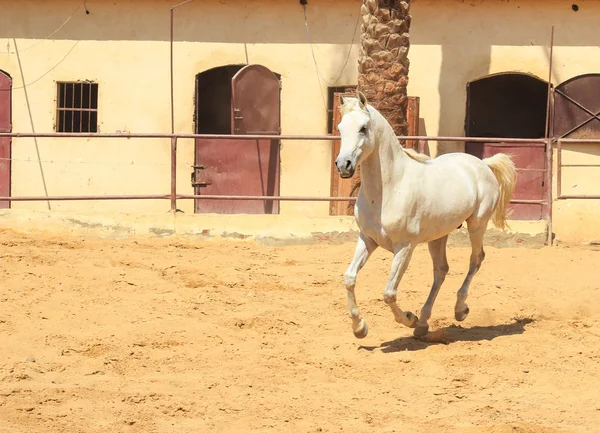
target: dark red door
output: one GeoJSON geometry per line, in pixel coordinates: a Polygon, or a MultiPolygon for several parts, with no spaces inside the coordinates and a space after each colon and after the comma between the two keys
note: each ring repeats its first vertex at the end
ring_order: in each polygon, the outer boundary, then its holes
{"type": "Polygon", "coordinates": [[[600,138],[600,74],[595,73],[578,76],[570,79],[557,86],[555,90],[553,129],[553,137],[558,138],[600,138]]]}
{"type": "MultiPolygon", "coordinates": [[[[545,137],[548,88],[548,83],[532,75],[519,73],[503,73],[487,76],[467,84],[467,112],[465,130],[467,137],[498,137],[533,139],[545,137]]],[[[467,138],[465,152],[483,159],[498,153],[506,153],[512,156],[519,175],[512,200],[542,201],[546,199],[547,186],[545,170],[547,161],[544,143],[521,143],[517,144],[499,143],[470,143],[467,138]]],[[[508,218],[514,220],[538,220],[546,218],[549,206],[541,203],[513,203],[507,208],[513,212],[508,218]]]]}
{"type": "MultiPolygon", "coordinates": [[[[512,156],[517,169],[518,177],[513,196],[513,200],[545,200],[547,190],[545,169],[547,160],[544,143],[515,144],[499,143],[467,143],[466,152],[482,158],[490,157],[498,153],[506,153],[512,156]]],[[[513,203],[507,208],[513,212],[508,219],[515,220],[535,220],[546,219],[548,206],[536,203],[513,203]]]]}
{"type": "MultiPolygon", "coordinates": [[[[11,137],[0,137],[0,197],[9,197],[11,194],[11,137]]],[[[12,80],[8,75],[0,71],[0,132],[11,132],[12,128],[11,121],[11,102],[12,80]]],[[[0,201],[0,209],[10,208],[10,202],[6,201],[0,201]]]]}
{"type": "MultiPolygon", "coordinates": [[[[195,187],[195,195],[251,195],[270,196],[279,195],[279,140],[200,140],[196,140],[195,159],[196,170],[193,176],[196,184],[206,183],[195,187]]],[[[232,94],[231,98],[232,134],[244,134],[257,135],[264,134],[280,135],[280,82],[276,75],[264,66],[258,65],[248,65],[239,70],[231,80],[232,94]]],[[[254,214],[279,214],[279,205],[278,201],[240,200],[206,200],[200,199],[195,202],[195,212],[202,213],[237,214],[241,213],[254,214]]]]}

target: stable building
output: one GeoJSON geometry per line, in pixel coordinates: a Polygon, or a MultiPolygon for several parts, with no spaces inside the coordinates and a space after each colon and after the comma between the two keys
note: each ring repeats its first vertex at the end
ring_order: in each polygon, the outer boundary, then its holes
{"type": "MultiPolygon", "coordinates": [[[[411,135],[462,137],[450,142],[408,143],[433,155],[461,150],[483,157],[501,150],[514,154],[520,171],[512,218],[518,231],[545,232],[549,218],[557,239],[578,242],[600,238],[600,227],[594,223],[600,209],[600,145],[590,142],[555,142],[551,159],[540,142],[507,146],[469,142],[468,137],[504,137],[536,140],[545,137],[600,140],[600,62],[597,26],[600,4],[587,0],[576,4],[553,0],[478,1],[420,0],[412,4],[409,88],[409,118],[411,135]],[[551,26],[555,27],[551,80],[552,98],[547,105],[551,26]]],[[[336,109],[340,94],[352,92],[356,85],[360,0],[309,0],[305,8],[297,1],[249,0],[196,0],[175,9],[173,24],[174,129],[176,133],[307,135],[336,134],[336,109]],[[262,116],[251,116],[258,106],[262,116]]],[[[0,0],[0,132],[171,133],[170,44],[170,2],[160,0],[96,1],[47,0],[0,0]]],[[[0,138],[0,197],[170,194],[170,140],[157,138],[0,138]]],[[[273,195],[326,197],[351,195],[350,184],[339,179],[332,165],[337,142],[329,140],[238,140],[178,139],[177,192],[183,194],[273,195]]],[[[282,217],[349,218],[345,202],[181,200],[176,205],[187,215],[277,214],[282,217]]],[[[0,202],[0,207],[23,211],[62,211],[158,214],[169,211],[168,199],[115,201],[30,201],[0,202]]]]}

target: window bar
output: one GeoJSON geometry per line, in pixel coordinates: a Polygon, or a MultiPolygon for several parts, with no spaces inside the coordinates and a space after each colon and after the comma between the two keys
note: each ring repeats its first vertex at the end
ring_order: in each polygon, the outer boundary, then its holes
{"type": "MultiPolygon", "coordinates": [[[[79,131],[77,132],[84,132],[82,128],[83,116],[83,112],[80,111],[80,118],[79,131]]],[[[83,88],[80,88],[80,109],[83,108],[83,88]]]]}
{"type": "MultiPolygon", "coordinates": [[[[73,108],[75,107],[74,103],[75,97],[75,83],[71,83],[72,89],[72,95],[71,108],[73,108]]],[[[72,112],[71,119],[71,128],[70,132],[74,132],[74,112],[72,112]]]]}
{"type": "MultiPolygon", "coordinates": [[[[66,84],[62,83],[61,85],[63,89],[63,100],[61,106],[61,108],[64,108],[66,104],[66,84]]],[[[66,112],[65,112],[61,110],[62,114],[62,132],[65,132],[66,130],[66,112]]]]}
{"type": "MultiPolygon", "coordinates": [[[[63,106],[65,109],[69,107],[69,104],[67,100],[68,87],[71,85],[68,83],[64,83],[63,85],[65,88],[65,97],[64,101],[63,106]]],[[[64,131],[67,132],[68,132],[69,129],[67,125],[68,121],[67,120],[67,116],[68,112],[64,112],[65,124],[64,131]]]]}
{"type": "Polygon", "coordinates": [[[60,132],[61,130],[61,123],[60,125],[61,120],[60,116],[61,100],[60,98],[62,90],[60,83],[57,83],[57,93],[56,106],[57,110],[56,115],[56,123],[55,128],[56,132],[60,132]]]}
{"type": "Polygon", "coordinates": [[[93,111],[94,112],[90,113],[90,130],[93,130],[94,132],[98,132],[97,125],[98,97],[98,85],[96,84],[92,84],[90,89],[91,101],[89,105],[93,107],[93,111]],[[93,129],[91,128],[92,124],[95,125],[93,129]],[[92,101],[96,100],[94,105],[92,101]],[[92,119],[95,119],[95,122],[92,122],[92,119]]]}
{"type": "MultiPolygon", "coordinates": [[[[91,83],[89,84],[88,101],[88,108],[90,109],[94,108],[92,106],[92,93],[93,87],[91,83]]],[[[91,129],[91,125],[92,111],[88,112],[88,128],[87,132],[92,132],[91,129]]]]}

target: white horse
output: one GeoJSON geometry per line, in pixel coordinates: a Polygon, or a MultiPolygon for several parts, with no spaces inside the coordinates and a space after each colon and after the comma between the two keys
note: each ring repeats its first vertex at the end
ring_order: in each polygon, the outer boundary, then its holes
{"type": "Polygon", "coordinates": [[[457,296],[455,315],[456,321],[463,321],[469,313],[467,303],[468,289],[484,258],[483,239],[490,218],[498,228],[506,228],[506,209],[513,193],[517,177],[515,167],[510,157],[500,153],[482,160],[466,153],[450,153],[431,159],[427,156],[402,147],[389,123],[375,108],[368,104],[364,95],[357,91],[357,98],[344,98],[341,108],[342,119],[338,126],[341,137],[341,149],[334,165],[342,178],[351,178],[360,164],[361,184],[355,207],[355,217],[360,233],[353,258],[343,277],[347,293],[349,310],[354,336],[364,338],[368,332],[366,322],[361,318],[354,291],[357,275],[378,245],[394,254],[388,282],[384,292],[384,300],[390,307],[397,322],[414,329],[414,336],[421,337],[428,333],[428,323],[436,297],[449,269],[446,254],[447,235],[466,221],[472,247],[469,270],[457,296]],[[396,304],[397,288],[417,244],[428,242],[429,251],[433,261],[434,277],[432,288],[418,319],[412,312],[404,311],[396,304]]]}

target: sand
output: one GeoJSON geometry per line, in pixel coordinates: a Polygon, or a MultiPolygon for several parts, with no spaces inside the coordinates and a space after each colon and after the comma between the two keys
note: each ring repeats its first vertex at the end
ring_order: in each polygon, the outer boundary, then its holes
{"type": "MultiPolygon", "coordinates": [[[[487,257],[470,290],[470,316],[460,325],[453,320],[454,297],[467,269],[469,249],[449,248],[450,272],[436,302],[430,326],[445,342],[432,344],[414,339],[411,330],[395,323],[382,297],[392,255],[378,250],[358,277],[357,299],[371,332],[361,341],[352,335],[341,277],[352,255],[354,244],[269,247],[242,241],[206,241],[168,238],[113,240],[21,234],[3,230],[0,241],[0,433],[103,432],[449,432],[536,433],[600,431],[600,296],[598,272],[600,253],[592,248],[486,249],[487,257]]],[[[418,313],[427,296],[432,279],[431,264],[426,247],[418,247],[398,292],[400,307],[418,313]]]]}

